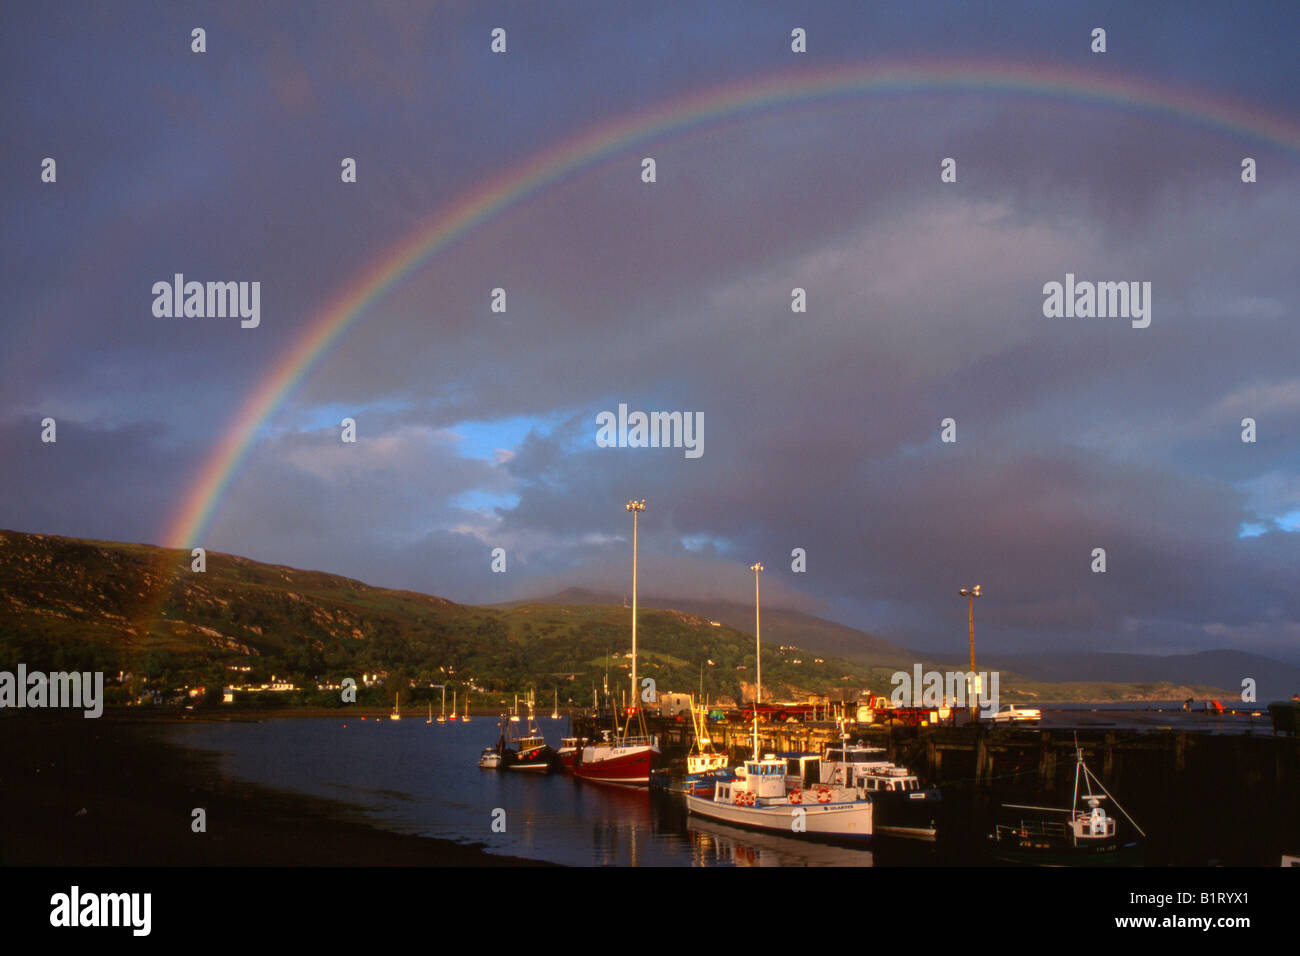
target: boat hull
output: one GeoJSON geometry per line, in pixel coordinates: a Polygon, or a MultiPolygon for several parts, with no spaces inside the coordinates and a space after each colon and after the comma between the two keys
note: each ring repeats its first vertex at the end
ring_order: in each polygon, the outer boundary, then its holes
{"type": "Polygon", "coordinates": [[[587,748],[596,752],[590,756],[585,752],[576,760],[573,770],[574,775],[589,782],[628,787],[649,787],[650,774],[658,751],[650,745],[613,748],[587,748]]]}
{"type": "Polygon", "coordinates": [[[938,825],[937,821],[942,799],[939,789],[930,788],[925,790],[872,792],[871,798],[875,806],[875,831],[877,835],[926,841],[937,840],[938,825]]]}
{"type": "Polygon", "coordinates": [[[785,801],[753,806],[740,806],[686,794],[687,811],[699,816],[736,826],[776,833],[797,838],[815,838],[869,842],[873,836],[873,807],[870,801],[834,803],[805,802],[796,806],[785,801]],[[802,831],[795,831],[795,810],[804,809],[802,831]]]}
{"type": "Polygon", "coordinates": [[[552,748],[546,746],[539,748],[534,748],[517,753],[509,765],[509,769],[517,771],[540,773],[548,773],[560,766],[560,759],[552,748]]]}
{"type": "Polygon", "coordinates": [[[1111,866],[1134,867],[1143,865],[1143,849],[1140,843],[1119,844],[1113,842],[1103,846],[1089,847],[1078,847],[1066,845],[1021,845],[1020,841],[1010,840],[994,841],[993,858],[1002,863],[1026,866],[1061,867],[1107,867],[1111,866]]]}

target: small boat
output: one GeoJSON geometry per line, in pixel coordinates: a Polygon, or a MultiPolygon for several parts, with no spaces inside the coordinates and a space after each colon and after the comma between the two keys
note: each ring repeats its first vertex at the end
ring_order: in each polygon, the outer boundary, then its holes
{"type": "Polygon", "coordinates": [[[432,706],[430,701],[429,706],[428,719],[426,720],[426,724],[431,725],[433,724],[432,706]]]}
{"type": "Polygon", "coordinates": [[[445,692],[445,685],[440,685],[442,694],[441,695],[441,710],[439,715],[436,719],[437,723],[446,723],[445,692]]]}
{"type": "Polygon", "coordinates": [[[552,720],[556,720],[559,719],[558,706],[558,688],[555,688],[555,698],[552,715],[550,715],[552,720]]]}
{"type": "Polygon", "coordinates": [[[454,721],[458,720],[458,715],[456,709],[456,696],[457,692],[453,689],[453,708],[452,712],[449,717],[450,720],[454,721]]]}
{"type": "Polygon", "coordinates": [[[471,716],[469,704],[469,695],[467,694],[466,702],[464,706],[464,711],[461,717],[462,722],[471,722],[471,716]]]}
{"type": "Polygon", "coordinates": [[[399,704],[399,695],[395,695],[395,703],[394,708],[390,716],[390,720],[397,721],[401,719],[399,704]]]}
{"type": "Polygon", "coordinates": [[[498,723],[498,740],[494,746],[484,748],[478,761],[478,766],[483,769],[497,769],[509,766],[514,760],[515,752],[509,748],[506,739],[507,715],[502,713],[498,723]]]}
{"type": "Polygon", "coordinates": [[[534,703],[531,695],[527,702],[528,714],[526,735],[508,739],[507,743],[514,743],[514,758],[508,765],[509,769],[515,770],[546,773],[561,767],[560,760],[555,751],[549,747],[537,726],[534,716],[534,703]]]}
{"type": "Polygon", "coordinates": [[[932,841],[936,839],[938,830],[937,820],[942,797],[938,787],[924,788],[918,776],[905,767],[887,760],[884,749],[849,743],[841,722],[841,745],[828,747],[820,766],[821,782],[850,785],[872,799],[876,806],[874,826],[876,835],[932,841]]]}
{"type": "Polygon", "coordinates": [[[1004,862],[1051,866],[1140,865],[1142,846],[1136,839],[1125,839],[1120,833],[1117,819],[1107,814],[1100,804],[1109,798],[1141,838],[1146,835],[1109,793],[1084,762],[1083,753],[1076,740],[1076,763],[1073,804],[1069,809],[1003,804],[1004,811],[1013,811],[1015,822],[998,824],[990,837],[995,858],[1004,862]],[[1086,791],[1080,795],[1081,783],[1086,791]],[[1094,784],[1101,792],[1093,792],[1094,784]]]}
{"type": "Polygon", "coordinates": [[[511,714],[510,719],[511,722],[519,722],[520,719],[518,713],[518,696],[517,692],[514,696],[514,703],[511,714]]]}

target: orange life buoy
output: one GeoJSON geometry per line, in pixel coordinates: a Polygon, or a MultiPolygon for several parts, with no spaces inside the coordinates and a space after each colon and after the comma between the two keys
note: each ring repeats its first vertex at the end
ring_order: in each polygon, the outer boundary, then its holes
{"type": "Polygon", "coordinates": [[[755,794],[751,791],[747,791],[745,795],[745,802],[747,806],[754,806],[756,802],[755,794]]]}
{"type": "Polygon", "coordinates": [[[744,791],[736,791],[734,794],[734,803],[736,806],[740,806],[744,804],[744,791]]]}
{"type": "Polygon", "coordinates": [[[801,791],[796,788],[790,792],[788,800],[792,804],[800,804],[802,801],[801,791]]]}
{"type": "Polygon", "coordinates": [[[831,792],[827,789],[820,789],[818,792],[818,801],[821,803],[829,803],[831,799],[831,792]]]}

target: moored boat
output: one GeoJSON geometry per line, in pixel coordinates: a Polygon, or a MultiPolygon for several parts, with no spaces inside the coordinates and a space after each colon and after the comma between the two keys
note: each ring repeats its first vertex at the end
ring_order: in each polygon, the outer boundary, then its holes
{"type": "Polygon", "coordinates": [[[1140,837],[1146,835],[1109,793],[1084,762],[1082,749],[1076,742],[1076,765],[1073,804],[1068,809],[1004,804],[1003,809],[1011,812],[1014,822],[998,823],[990,837],[995,858],[1004,862],[1051,866],[1141,865],[1142,847],[1137,838],[1122,836],[1117,818],[1107,814],[1100,803],[1109,798],[1140,837]],[[1080,795],[1080,785],[1087,791],[1080,795]],[[1094,784],[1101,792],[1093,792],[1094,784]]]}
{"type": "Polygon", "coordinates": [[[514,758],[508,765],[509,769],[523,771],[547,773],[560,767],[560,762],[557,754],[546,742],[537,726],[534,714],[534,703],[531,694],[527,702],[527,733],[506,741],[514,744],[514,758]]]}
{"type": "Polygon", "coordinates": [[[627,708],[624,725],[602,733],[602,740],[587,743],[581,750],[573,769],[574,776],[591,782],[619,786],[648,787],[651,772],[660,755],[659,738],[647,734],[642,709],[635,703],[640,700],[642,689],[637,678],[637,533],[639,513],[645,509],[645,501],[628,501],[626,508],[634,516],[634,528],[631,651],[630,672],[632,706],[627,708]],[[637,722],[637,733],[633,733],[633,719],[637,722]]]}
{"type": "Polygon", "coordinates": [[[854,787],[871,798],[876,807],[874,824],[876,834],[909,839],[936,840],[938,831],[938,815],[942,797],[939,788],[922,786],[918,776],[909,770],[886,759],[886,752],[881,748],[849,743],[842,733],[842,745],[829,747],[821,764],[822,781],[854,787]]]}
{"type": "Polygon", "coordinates": [[[717,779],[713,795],[708,797],[686,794],[687,812],[725,823],[792,836],[868,842],[872,837],[873,802],[853,789],[836,785],[816,784],[808,787],[787,785],[785,760],[770,756],[760,760],[748,760],[736,770],[734,780],[717,779]]]}

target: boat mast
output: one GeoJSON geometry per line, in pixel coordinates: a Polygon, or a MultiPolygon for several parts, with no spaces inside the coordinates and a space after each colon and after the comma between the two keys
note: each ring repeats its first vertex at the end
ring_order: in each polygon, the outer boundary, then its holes
{"type": "Polygon", "coordinates": [[[759,573],[765,569],[761,563],[756,563],[750,567],[755,573],[755,605],[756,627],[756,675],[753,722],[753,738],[754,760],[760,760],[758,728],[758,713],[761,700],[761,641],[760,606],[759,573]]]}
{"type": "MultiPolygon", "coordinates": [[[[631,673],[631,707],[637,712],[639,721],[644,729],[644,719],[640,712],[639,703],[639,687],[637,675],[637,567],[638,545],[638,521],[639,513],[645,510],[645,499],[629,500],[625,509],[632,513],[634,518],[633,580],[632,595],[632,650],[631,673]]],[[[630,713],[627,719],[630,726],[630,713]]]]}

